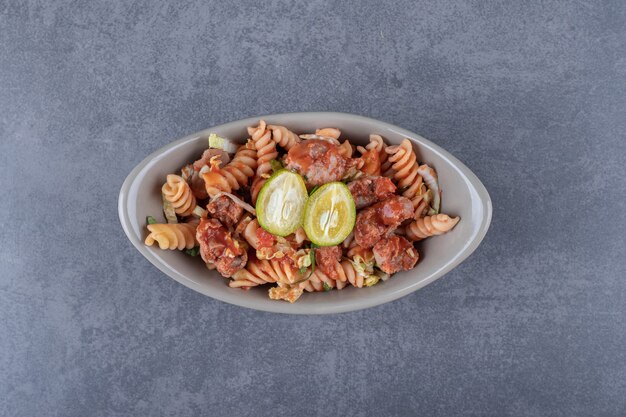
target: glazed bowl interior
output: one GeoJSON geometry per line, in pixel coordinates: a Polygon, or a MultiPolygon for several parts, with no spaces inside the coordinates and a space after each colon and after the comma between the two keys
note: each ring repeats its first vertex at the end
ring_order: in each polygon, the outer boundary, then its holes
{"type": "Polygon", "coordinates": [[[487,191],[475,175],[457,159],[441,148],[416,134],[383,122],[359,116],[339,113],[292,113],[256,117],[216,126],[188,136],[170,144],[150,155],[131,172],[122,187],[119,200],[120,219],[125,232],[135,247],[152,263],[170,277],[201,293],[220,300],[250,308],[275,312],[301,314],[321,314],[358,310],[391,301],[418,289],[440,277],[456,266],[474,251],[487,231],[491,217],[491,203],[487,191]],[[460,216],[461,220],[452,232],[417,243],[420,259],[414,270],[395,274],[391,279],[368,288],[359,289],[349,286],[343,290],[318,293],[306,293],[294,304],[268,299],[267,286],[245,290],[228,288],[227,280],[214,271],[209,271],[199,257],[192,258],[179,251],[160,250],[157,246],[149,247],[144,245],[146,216],[152,215],[163,222],[160,190],[167,174],[179,172],[181,167],[197,159],[207,147],[207,137],[211,132],[243,143],[248,136],[246,127],[257,124],[260,118],[271,124],[281,124],[297,133],[308,133],[322,127],[338,127],[342,133],[342,140],[347,138],[354,144],[366,144],[370,133],[380,134],[389,144],[398,144],[406,137],[412,141],[419,160],[436,169],[443,194],[441,211],[452,216],[460,216]]]}

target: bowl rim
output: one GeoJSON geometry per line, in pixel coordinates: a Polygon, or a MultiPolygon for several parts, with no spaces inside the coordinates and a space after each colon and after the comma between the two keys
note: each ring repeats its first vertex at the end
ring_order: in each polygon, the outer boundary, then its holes
{"type": "Polygon", "coordinates": [[[265,115],[236,120],[207,128],[180,138],[158,149],[147,156],[127,175],[120,189],[118,201],[118,213],[121,225],[127,237],[136,249],[152,264],[168,276],[187,287],[214,299],[242,307],[269,312],[289,314],[333,314],[361,310],[390,302],[405,296],[431,283],[455,268],[472,254],[483,240],[489,228],[492,217],[492,203],[488,191],[478,177],[464,164],[449,152],[427,139],[411,131],[377,119],[349,113],[335,112],[290,112],[265,115]],[[235,293],[226,295],[209,293],[205,287],[191,280],[173,268],[166,265],[152,254],[142,240],[137,238],[132,230],[130,216],[127,209],[129,190],[140,172],[157,157],[200,137],[205,136],[217,129],[251,125],[262,119],[299,117],[312,118],[341,118],[359,122],[373,122],[384,128],[391,130],[416,142],[421,146],[426,147],[439,154],[449,163],[457,168],[473,187],[484,209],[484,215],[475,236],[453,260],[431,274],[427,278],[381,295],[375,299],[350,300],[343,302],[328,304],[305,304],[301,305],[275,301],[258,305],[235,293]]]}

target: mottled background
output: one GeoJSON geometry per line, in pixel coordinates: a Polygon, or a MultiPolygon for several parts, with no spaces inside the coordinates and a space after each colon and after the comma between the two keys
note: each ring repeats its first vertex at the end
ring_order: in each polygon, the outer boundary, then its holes
{"type": "Polygon", "coordinates": [[[626,3],[571,1],[511,2],[429,1],[368,2],[278,1],[242,4],[226,1],[0,1],[0,218],[0,416],[124,416],[129,415],[342,416],[626,416],[626,3]],[[431,285],[396,302],[353,314],[298,317],[257,312],[218,302],[187,289],[152,267],[126,240],[117,217],[117,193],[127,173],[149,153],[179,137],[216,124],[258,114],[317,110],[342,111],[376,117],[422,134],[458,156],[483,180],[494,202],[493,226],[477,251],[457,269],[431,285]]]}

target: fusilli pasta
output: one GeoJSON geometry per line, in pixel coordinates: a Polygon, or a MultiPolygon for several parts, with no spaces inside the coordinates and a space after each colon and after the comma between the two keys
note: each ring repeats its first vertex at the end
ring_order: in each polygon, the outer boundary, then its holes
{"type": "Polygon", "coordinates": [[[330,138],[337,139],[340,137],[341,133],[340,129],[328,127],[326,128],[322,128],[315,130],[315,134],[319,136],[324,136],[330,138]]]}
{"type": "Polygon", "coordinates": [[[278,125],[268,125],[268,127],[272,132],[272,139],[275,143],[283,148],[288,151],[296,144],[300,142],[300,138],[293,132],[287,129],[286,127],[278,125]]]}
{"type": "Polygon", "coordinates": [[[255,203],[260,189],[270,175],[272,170],[270,162],[278,157],[278,153],[276,149],[276,142],[272,138],[272,132],[262,119],[257,127],[248,127],[248,133],[251,137],[257,152],[257,160],[256,177],[254,181],[254,185],[251,190],[251,195],[253,204],[255,203]]]}
{"type": "Polygon", "coordinates": [[[259,246],[258,239],[256,234],[259,227],[260,227],[257,219],[255,218],[247,223],[247,224],[243,230],[242,235],[249,245],[256,250],[259,246]]]}
{"type": "Polygon", "coordinates": [[[193,248],[197,243],[195,236],[197,224],[189,223],[179,223],[175,224],[149,224],[147,227],[149,233],[145,240],[145,245],[152,246],[156,241],[161,249],[180,250],[193,248]]]}
{"type": "Polygon", "coordinates": [[[339,145],[339,154],[344,157],[347,158],[351,158],[353,153],[353,150],[352,146],[349,141],[345,141],[339,145]]]}
{"type": "Polygon", "coordinates": [[[380,160],[381,170],[382,175],[389,178],[393,178],[394,170],[393,172],[392,163],[388,160],[389,156],[386,150],[387,146],[381,136],[376,134],[371,134],[369,137],[369,143],[365,147],[366,150],[370,150],[374,149],[378,152],[380,160]]]}
{"type": "Polygon", "coordinates": [[[446,214],[435,214],[437,215],[423,217],[417,219],[406,227],[405,230],[406,237],[411,240],[421,240],[431,236],[440,235],[450,231],[459,222],[460,218],[458,217],[451,218],[446,214]]]}
{"type": "Polygon", "coordinates": [[[386,151],[389,155],[389,160],[392,164],[394,172],[394,177],[398,183],[399,191],[402,191],[402,195],[409,199],[413,199],[422,188],[423,181],[418,172],[418,165],[416,161],[416,156],[411,143],[408,139],[404,139],[400,145],[387,147],[386,151]]]}
{"type": "Polygon", "coordinates": [[[349,283],[347,280],[343,281],[335,280],[329,277],[320,270],[316,269],[307,280],[299,284],[302,289],[307,292],[318,292],[327,291],[335,288],[340,290],[346,287],[349,283]],[[326,287],[323,285],[326,284],[326,287]]]}
{"type": "Polygon", "coordinates": [[[246,145],[242,145],[236,153],[232,161],[222,168],[214,168],[202,174],[204,180],[207,193],[212,197],[221,192],[230,192],[237,190],[246,185],[250,177],[254,176],[257,165],[257,153],[252,142],[248,142],[246,145]]]}
{"type": "Polygon", "coordinates": [[[279,260],[275,259],[269,260],[264,260],[254,259],[249,261],[245,269],[241,269],[234,274],[229,284],[230,287],[251,287],[261,285],[268,283],[275,283],[292,284],[300,278],[299,271],[292,266],[288,260],[279,260]]]}
{"type": "Polygon", "coordinates": [[[184,179],[177,175],[171,174],[167,176],[166,182],[162,187],[162,192],[166,200],[171,203],[177,215],[185,217],[191,215],[196,205],[196,200],[192,192],[190,187],[184,179]]]}

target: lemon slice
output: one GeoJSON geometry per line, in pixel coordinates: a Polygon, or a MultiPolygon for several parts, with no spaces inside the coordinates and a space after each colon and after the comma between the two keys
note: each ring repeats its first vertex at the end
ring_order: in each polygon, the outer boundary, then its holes
{"type": "Polygon", "coordinates": [[[266,182],[261,189],[257,198],[256,207],[257,218],[261,227],[273,235],[282,236],[286,236],[294,232],[301,225],[304,209],[308,196],[307,190],[303,179],[299,174],[283,169],[272,175],[266,182]]]}
{"type": "Polygon", "coordinates": [[[343,182],[332,182],[322,186],[313,193],[309,198],[304,211],[304,216],[303,227],[309,239],[318,246],[331,246],[339,244],[346,239],[354,227],[356,215],[356,210],[354,201],[348,188],[343,182]]]}

